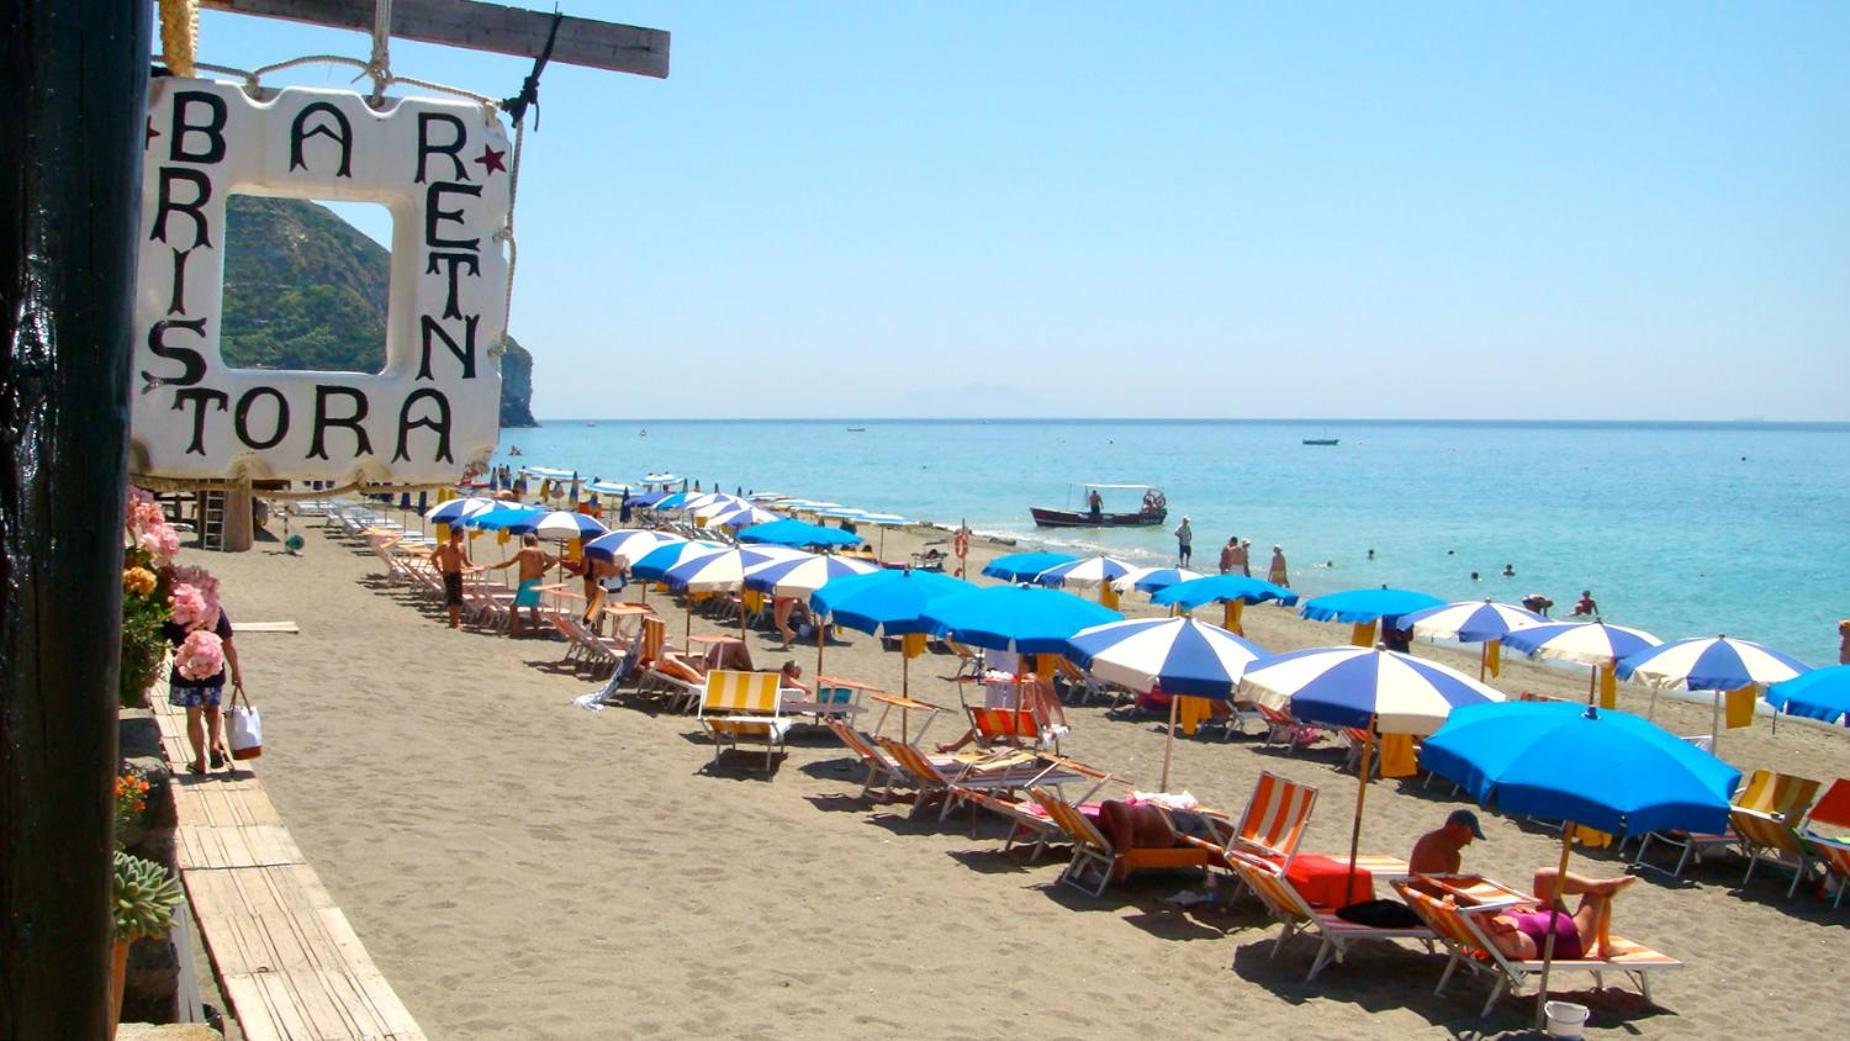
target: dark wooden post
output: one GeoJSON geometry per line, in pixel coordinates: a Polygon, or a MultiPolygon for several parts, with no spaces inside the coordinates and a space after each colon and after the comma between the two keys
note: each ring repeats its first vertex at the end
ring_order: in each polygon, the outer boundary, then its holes
{"type": "Polygon", "coordinates": [[[0,0],[0,464],[0,1039],[102,1038],[111,948],[112,778],[115,769],[122,504],[126,459],[132,297],[152,5],[134,0],[0,0]]]}

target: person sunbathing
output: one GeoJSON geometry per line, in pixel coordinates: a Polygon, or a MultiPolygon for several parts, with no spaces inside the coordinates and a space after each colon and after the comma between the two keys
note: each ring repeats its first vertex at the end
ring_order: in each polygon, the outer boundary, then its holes
{"type": "Polygon", "coordinates": [[[1587,956],[1604,957],[1602,939],[1608,931],[1612,898],[1639,879],[1635,876],[1600,879],[1544,868],[1535,872],[1532,889],[1542,904],[1529,910],[1499,913],[1487,922],[1486,936],[1506,956],[1523,960],[1542,959],[1550,932],[1556,937],[1552,956],[1558,960],[1572,960],[1587,956]],[[1559,876],[1562,896],[1577,895],[1581,898],[1575,910],[1569,914],[1564,904],[1549,905],[1559,876]]]}

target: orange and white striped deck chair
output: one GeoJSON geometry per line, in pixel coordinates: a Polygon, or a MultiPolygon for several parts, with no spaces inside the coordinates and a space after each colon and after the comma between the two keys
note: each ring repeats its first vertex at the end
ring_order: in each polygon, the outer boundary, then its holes
{"type": "Polygon", "coordinates": [[[728,747],[737,749],[741,742],[760,743],[766,746],[766,772],[771,767],[773,754],[783,749],[790,722],[780,711],[780,674],[775,672],[744,672],[714,669],[707,674],[705,689],[698,709],[698,720],[714,737],[714,762],[718,762],[721,752],[728,747]]]}
{"type": "Polygon", "coordinates": [[[1417,939],[1425,943],[1430,951],[1434,935],[1428,927],[1375,927],[1347,921],[1330,912],[1314,909],[1288,880],[1280,867],[1271,862],[1235,851],[1227,856],[1229,867],[1245,887],[1256,895],[1269,914],[1284,927],[1273,946],[1271,956],[1275,957],[1286,941],[1301,931],[1318,936],[1320,945],[1306,978],[1307,982],[1314,979],[1331,960],[1342,962],[1351,943],[1367,940],[1417,939]]]}
{"type": "MultiPolygon", "coordinates": [[[[1755,771],[1731,801],[1734,809],[1796,821],[1804,814],[1820,787],[1819,781],[1762,768],[1755,771]]],[[[1706,851],[1738,845],[1752,857],[1753,851],[1745,845],[1731,814],[1730,828],[1719,834],[1692,833],[1679,831],[1656,832],[1646,836],[1640,844],[1634,863],[1646,867],[1645,855],[1653,843],[1662,843],[1683,848],[1683,852],[1671,874],[1679,878],[1690,860],[1699,859],[1706,851]]]]}
{"type": "Polygon", "coordinates": [[[858,730],[842,719],[834,716],[826,716],[823,722],[859,759],[867,771],[860,797],[867,798],[877,783],[882,786],[886,797],[891,798],[893,783],[908,780],[908,775],[892,755],[882,747],[877,738],[858,730]]]}
{"type": "MultiPolygon", "coordinates": [[[[964,789],[960,786],[959,793],[964,800],[1001,816],[1012,825],[1004,844],[1005,853],[1023,836],[1032,836],[1036,841],[1029,861],[1037,859],[1050,840],[1065,832],[1051,810],[1033,797],[1031,792],[1026,798],[1007,790],[964,789]]],[[[1091,801],[1106,784],[1117,779],[1110,774],[1070,759],[1058,758],[1061,778],[1074,777],[1095,782],[1072,805],[1089,820],[1096,813],[1098,804],[1091,801]]]]}
{"type": "MultiPolygon", "coordinates": [[[[1508,900],[1479,905],[1463,905],[1431,895],[1401,880],[1390,883],[1452,954],[1433,993],[1440,994],[1458,968],[1495,975],[1495,983],[1479,1015],[1486,1015],[1506,991],[1516,993],[1530,974],[1539,976],[1544,967],[1541,959],[1525,960],[1509,958],[1490,941],[1482,918],[1526,904],[1508,900]]],[[[1650,972],[1683,967],[1683,962],[1620,936],[1607,935],[1600,942],[1604,956],[1553,960],[1552,971],[1587,971],[1593,975],[1596,988],[1603,989],[1605,972],[1620,972],[1632,978],[1646,1000],[1651,1003],[1650,972]]]]}
{"type": "Polygon", "coordinates": [[[1032,710],[1027,708],[991,708],[973,705],[965,707],[971,719],[971,726],[980,744],[986,746],[1001,744],[1034,747],[1040,741],[1040,728],[1032,710]]]}
{"type": "Polygon", "coordinates": [[[1120,880],[1134,870],[1205,868],[1208,862],[1208,852],[1195,846],[1155,849],[1116,850],[1101,830],[1074,805],[1050,789],[1037,786],[1031,789],[1032,798],[1073,841],[1074,857],[1058,880],[1098,897],[1111,882],[1120,880]],[[1089,886],[1085,880],[1088,873],[1097,874],[1097,886],[1089,886]]]}
{"type": "Polygon", "coordinates": [[[1269,771],[1264,770],[1243,814],[1237,822],[1215,822],[1215,827],[1222,832],[1225,853],[1248,853],[1278,864],[1281,871],[1287,871],[1313,811],[1318,791],[1316,787],[1291,781],[1269,771]]]}

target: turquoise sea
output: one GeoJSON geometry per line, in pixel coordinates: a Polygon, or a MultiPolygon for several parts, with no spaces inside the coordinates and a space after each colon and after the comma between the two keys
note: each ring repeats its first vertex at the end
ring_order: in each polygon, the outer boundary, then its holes
{"type": "MultiPolygon", "coordinates": [[[[1329,421],[895,421],[891,420],[735,421],[548,420],[541,428],[505,431],[498,461],[576,468],[589,477],[621,481],[663,469],[722,488],[774,491],[1001,534],[1149,560],[1174,560],[1171,529],[1183,514],[1193,519],[1196,570],[1211,571],[1229,534],[1253,540],[1254,569],[1262,570],[1274,542],[1285,546],[1297,588],[1312,593],[1388,583],[1451,599],[1548,594],[1563,615],[1583,588],[1591,588],[1609,621],[1643,627],[1664,638],[1724,633],[1770,644],[1818,665],[1836,663],[1836,622],[1850,612],[1850,424],[1329,421]],[[1080,504],[1074,482],[1151,482],[1165,489],[1172,515],[1164,529],[1062,532],[1035,529],[1028,506],[1080,504]],[[1304,446],[1303,437],[1340,437],[1336,447],[1304,446]]],[[[1124,492],[1106,508],[1134,508],[1137,492],[1124,492]]]]}

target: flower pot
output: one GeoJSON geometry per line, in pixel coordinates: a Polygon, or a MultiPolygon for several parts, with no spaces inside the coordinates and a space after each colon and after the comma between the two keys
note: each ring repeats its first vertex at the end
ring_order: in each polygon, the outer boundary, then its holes
{"type": "Polygon", "coordinates": [[[114,945],[112,955],[110,985],[110,999],[108,1005],[108,1027],[105,1037],[114,1039],[120,1017],[124,997],[126,966],[129,950],[129,943],[119,939],[114,945]]]}

